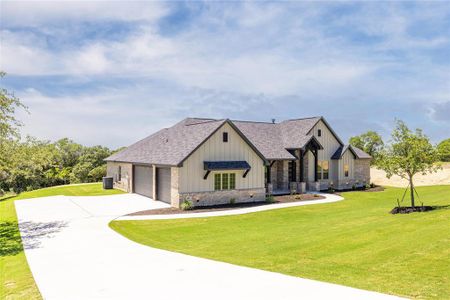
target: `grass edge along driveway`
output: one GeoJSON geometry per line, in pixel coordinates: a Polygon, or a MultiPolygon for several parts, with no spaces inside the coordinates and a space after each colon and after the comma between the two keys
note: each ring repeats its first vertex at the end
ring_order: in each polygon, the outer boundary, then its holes
{"type": "Polygon", "coordinates": [[[89,196],[119,194],[123,192],[116,190],[103,190],[100,182],[93,184],[85,184],[60,186],[41,189],[29,192],[24,192],[19,195],[0,198],[0,269],[0,299],[41,299],[41,296],[30,271],[22,245],[20,236],[14,202],[16,200],[60,195],[71,196],[89,196]]]}
{"type": "Polygon", "coordinates": [[[110,223],[110,227],[133,241],[153,247],[240,265],[369,290],[413,298],[450,299],[450,246],[450,186],[430,186],[417,188],[420,198],[426,205],[442,206],[442,208],[431,212],[406,215],[389,215],[389,211],[403,194],[403,188],[388,188],[382,192],[348,192],[343,194],[345,200],[337,203],[289,208],[235,216],[171,220],[115,221],[110,223]]]}

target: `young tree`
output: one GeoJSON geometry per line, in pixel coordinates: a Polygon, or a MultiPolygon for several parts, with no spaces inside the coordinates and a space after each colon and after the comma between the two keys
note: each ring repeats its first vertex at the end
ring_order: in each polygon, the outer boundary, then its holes
{"type": "Polygon", "coordinates": [[[444,140],[440,143],[437,146],[439,154],[441,161],[448,162],[450,162],[450,138],[445,140],[444,140]]]}
{"type": "Polygon", "coordinates": [[[358,136],[351,137],[349,140],[349,144],[356,147],[361,149],[373,157],[372,163],[376,163],[379,153],[382,149],[384,145],[382,138],[377,132],[373,131],[369,131],[358,136]]]}
{"type": "Polygon", "coordinates": [[[378,162],[378,166],[385,171],[388,178],[397,175],[409,181],[411,200],[411,206],[415,208],[414,195],[414,184],[413,179],[414,175],[420,173],[425,174],[437,171],[441,167],[435,163],[440,160],[436,148],[430,142],[427,136],[423,134],[421,129],[417,129],[413,133],[403,121],[398,120],[396,127],[392,133],[392,140],[389,146],[381,152],[378,162]]]}

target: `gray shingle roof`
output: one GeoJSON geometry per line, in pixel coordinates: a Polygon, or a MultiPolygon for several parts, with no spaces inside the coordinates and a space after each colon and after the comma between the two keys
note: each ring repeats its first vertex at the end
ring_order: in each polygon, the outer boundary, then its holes
{"type": "Polygon", "coordinates": [[[314,117],[312,118],[308,118],[291,120],[287,120],[280,123],[272,123],[241,121],[232,121],[236,126],[263,155],[267,160],[286,159],[294,159],[296,158],[285,149],[294,149],[303,148],[311,140],[312,135],[308,134],[321,117],[314,117]]]}
{"type": "Polygon", "coordinates": [[[362,159],[368,159],[372,158],[369,154],[358,148],[353,146],[350,146],[354,151],[357,157],[357,158],[362,159]]]}
{"type": "Polygon", "coordinates": [[[288,152],[283,145],[282,137],[282,133],[280,129],[277,124],[257,122],[239,121],[232,121],[236,126],[248,139],[262,154],[267,160],[280,159],[294,159],[295,157],[288,152]]]}
{"type": "Polygon", "coordinates": [[[148,164],[154,164],[175,166],[180,164],[208,138],[226,122],[236,129],[249,143],[252,148],[263,158],[267,160],[290,159],[295,159],[295,156],[288,152],[287,149],[293,149],[304,148],[312,138],[310,131],[321,119],[326,123],[321,117],[308,118],[291,120],[287,120],[280,123],[274,123],[243,121],[233,121],[221,119],[213,119],[187,118],[171,127],[163,129],[136,143],[119,152],[112,155],[105,160],[110,161],[115,161],[148,164]]]}
{"type": "Polygon", "coordinates": [[[105,160],[110,161],[114,161],[140,163],[146,164],[177,165],[180,163],[222,125],[227,121],[225,120],[199,119],[188,118],[169,128],[165,128],[134,144],[119,152],[112,155],[105,160]]]}
{"type": "Polygon", "coordinates": [[[336,151],[332,156],[331,159],[337,159],[337,160],[341,158],[347,150],[349,150],[359,159],[370,159],[371,157],[370,155],[366,153],[362,150],[358,148],[351,145],[346,145],[339,147],[336,151]]]}

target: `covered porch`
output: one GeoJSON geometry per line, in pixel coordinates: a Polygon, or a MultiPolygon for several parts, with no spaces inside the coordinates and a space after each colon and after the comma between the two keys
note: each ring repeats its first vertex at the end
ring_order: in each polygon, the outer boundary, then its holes
{"type": "Polygon", "coordinates": [[[304,193],[308,191],[320,191],[320,184],[318,180],[318,151],[324,148],[314,137],[311,137],[304,147],[288,149],[286,150],[295,158],[291,159],[277,159],[269,160],[269,164],[266,166],[265,179],[266,190],[268,194],[279,195],[294,193],[304,193]],[[308,153],[312,153],[312,162],[310,162],[311,157],[308,153]]]}

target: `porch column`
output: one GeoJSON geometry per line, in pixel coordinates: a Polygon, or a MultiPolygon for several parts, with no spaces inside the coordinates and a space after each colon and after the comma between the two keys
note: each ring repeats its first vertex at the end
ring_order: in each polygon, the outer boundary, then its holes
{"type": "Polygon", "coordinates": [[[318,180],[317,172],[318,168],[318,150],[316,149],[314,149],[314,177],[314,181],[317,182],[318,180]]]}
{"type": "Polygon", "coordinates": [[[304,182],[304,152],[301,148],[299,151],[299,156],[300,172],[300,182],[304,182]]]}
{"type": "Polygon", "coordinates": [[[267,187],[267,193],[271,195],[273,192],[273,187],[271,175],[271,170],[273,165],[275,161],[269,161],[269,165],[267,167],[266,165],[267,173],[267,184],[266,189],[267,187]]]}

